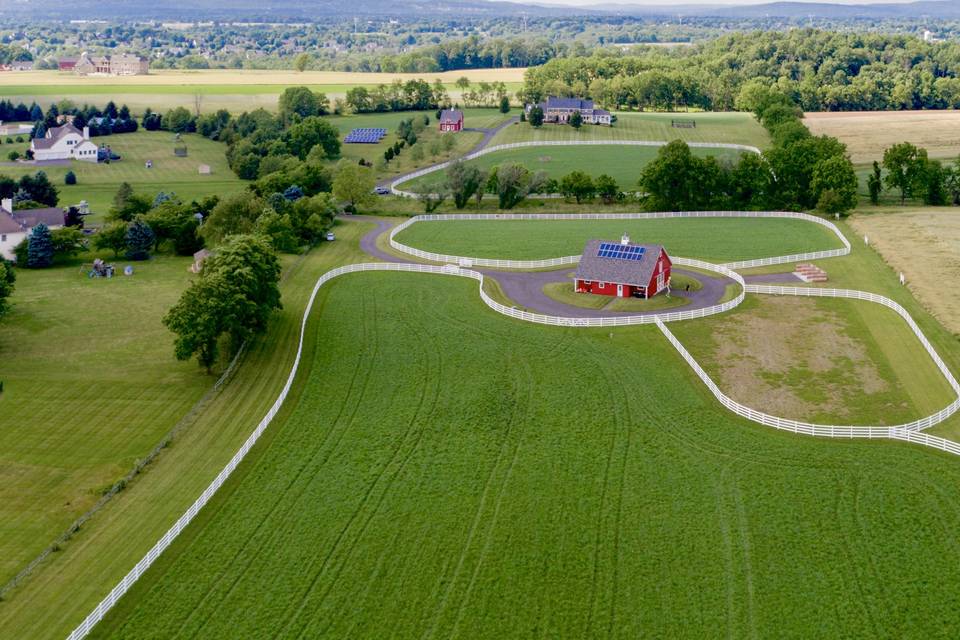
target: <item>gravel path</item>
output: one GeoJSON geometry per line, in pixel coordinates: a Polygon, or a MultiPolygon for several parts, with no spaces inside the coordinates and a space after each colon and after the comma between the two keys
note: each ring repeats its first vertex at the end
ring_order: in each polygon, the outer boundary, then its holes
{"type": "MultiPolygon", "coordinates": [[[[510,118],[496,127],[490,128],[464,128],[463,131],[476,132],[481,132],[484,134],[482,139],[468,151],[464,155],[476,152],[488,146],[494,137],[503,129],[519,121],[519,117],[514,116],[510,118]]],[[[393,182],[421,170],[427,167],[420,167],[422,168],[378,181],[377,186],[389,188],[393,182]]]]}
{"type": "MultiPolygon", "coordinates": [[[[552,299],[543,292],[544,286],[550,283],[572,281],[568,274],[575,269],[575,265],[568,265],[559,270],[530,272],[518,271],[504,271],[480,268],[476,270],[496,280],[507,297],[519,305],[541,313],[564,317],[610,317],[618,315],[643,315],[643,312],[620,312],[577,307],[552,299]]],[[[733,283],[731,279],[712,276],[675,267],[674,272],[697,279],[704,285],[700,290],[691,292],[675,291],[670,295],[691,299],[690,304],[683,306],[681,310],[694,310],[714,305],[723,297],[727,285],[733,283]]],[[[406,262],[408,261],[383,251],[376,246],[378,237],[389,232],[394,222],[368,216],[350,216],[350,218],[374,223],[377,227],[360,238],[360,249],[371,256],[387,262],[406,262]]],[[[780,276],[793,274],[770,274],[780,276]]],[[[647,312],[657,313],[663,310],[647,312]]]]}
{"type": "MultiPolygon", "coordinates": [[[[649,312],[620,312],[601,309],[587,309],[566,304],[549,297],[543,291],[544,286],[551,283],[572,281],[568,274],[576,268],[572,264],[554,271],[530,272],[510,272],[482,269],[476,269],[498,281],[505,295],[521,306],[545,314],[564,317],[611,317],[619,315],[643,315],[647,313],[663,313],[663,309],[649,312]]],[[[674,273],[691,277],[700,281],[704,285],[699,291],[672,291],[671,296],[687,298],[692,302],[677,309],[687,311],[711,306],[717,304],[724,294],[727,286],[735,281],[721,277],[714,277],[680,268],[673,268],[674,273]]]]}

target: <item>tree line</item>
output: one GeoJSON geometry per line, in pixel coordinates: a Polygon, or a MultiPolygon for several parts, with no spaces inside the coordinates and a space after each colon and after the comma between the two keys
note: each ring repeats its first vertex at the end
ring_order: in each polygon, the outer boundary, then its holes
{"type": "Polygon", "coordinates": [[[625,53],[603,48],[587,56],[557,58],[527,71],[522,97],[533,103],[548,95],[591,97],[605,107],[616,109],[664,109],[694,108],[710,110],[746,109],[738,102],[742,90],[750,84],[776,88],[805,111],[838,110],[944,109],[960,107],[960,45],[951,43],[929,43],[909,35],[826,31],[814,29],[797,29],[785,32],[768,31],[730,34],[690,47],[643,50],[625,53]]]}

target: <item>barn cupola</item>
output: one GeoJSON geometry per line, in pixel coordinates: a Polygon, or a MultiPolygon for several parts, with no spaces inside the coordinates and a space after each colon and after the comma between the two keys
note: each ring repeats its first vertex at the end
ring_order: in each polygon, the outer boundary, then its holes
{"type": "Polygon", "coordinates": [[[629,245],[630,243],[630,238],[629,236],[625,231],[621,237],[620,244],[623,245],[629,245]]]}

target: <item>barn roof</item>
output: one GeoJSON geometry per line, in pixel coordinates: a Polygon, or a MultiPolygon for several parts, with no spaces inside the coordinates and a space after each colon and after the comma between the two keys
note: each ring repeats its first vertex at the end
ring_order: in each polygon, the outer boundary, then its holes
{"type": "Polygon", "coordinates": [[[619,242],[593,239],[587,242],[575,275],[578,280],[594,281],[647,287],[650,282],[663,246],[658,244],[629,244],[623,245],[619,242]],[[631,258],[601,256],[601,245],[609,245],[629,249],[631,258]]]}
{"type": "Polygon", "coordinates": [[[440,123],[455,123],[463,121],[463,112],[456,110],[442,110],[440,118],[440,123]]]}

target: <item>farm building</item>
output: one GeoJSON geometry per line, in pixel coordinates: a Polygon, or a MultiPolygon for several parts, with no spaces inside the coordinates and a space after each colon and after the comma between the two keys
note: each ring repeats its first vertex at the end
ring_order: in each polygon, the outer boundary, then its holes
{"type": "Polygon", "coordinates": [[[462,130],[464,119],[463,112],[456,110],[442,110],[439,121],[439,130],[442,132],[457,132],[462,130]]]}
{"type": "Polygon", "coordinates": [[[621,297],[651,298],[669,286],[672,262],[661,244],[632,244],[625,233],[619,243],[599,240],[590,240],[586,245],[574,278],[575,292],[621,297]]]}

